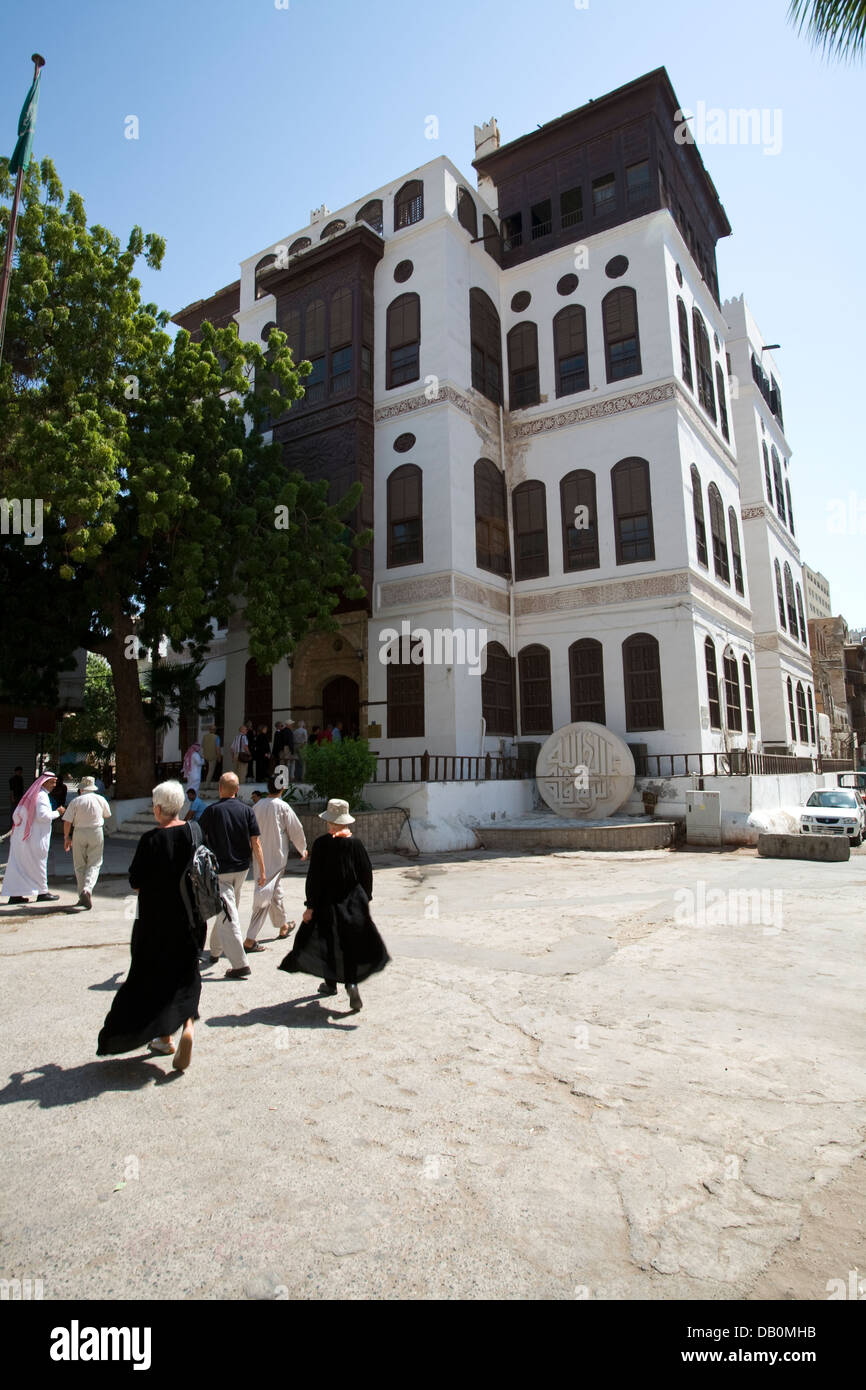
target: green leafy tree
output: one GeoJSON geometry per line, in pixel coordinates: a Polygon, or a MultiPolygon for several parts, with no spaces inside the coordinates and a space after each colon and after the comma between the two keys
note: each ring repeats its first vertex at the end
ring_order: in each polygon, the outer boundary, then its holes
{"type": "MultiPolygon", "coordinates": [[[[296,399],[309,364],[294,365],[283,334],[273,329],[267,347],[240,341],[235,328],[204,327],[198,344],[183,330],[171,342],[166,313],[141,302],[134,267],[139,258],[158,268],[164,248],[161,238],[133,229],[125,248],[107,229],[86,224],[83,200],[74,192],[67,200],[50,160],[27,170],[19,224],[18,265],[11,282],[5,359],[0,367],[0,496],[40,499],[44,510],[42,543],[20,550],[38,595],[38,609],[7,616],[3,635],[14,645],[16,633],[62,612],[64,640],[52,648],[57,665],[79,645],[106,658],[112,670],[117,706],[117,780],[121,796],[146,795],[152,783],[153,732],[143,706],[136,657],[166,636],[175,648],[203,656],[213,619],[223,623],[245,603],[251,654],[266,668],[290,653],[309,629],[332,629],[339,596],[360,597],[364,592],[352,568],[352,549],[370,541],[346,529],[361,492],[358,485],[332,506],[326,485],[286,471],[277,446],[264,442],[263,429],[296,399]]],[[[12,196],[7,161],[0,161],[0,198],[12,196]]],[[[0,255],[8,226],[8,209],[0,207],[0,255]]]]}
{"type": "Polygon", "coordinates": [[[347,801],[351,807],[357,805],[363,788],[374,776],[377,761],[376,755],[371,752],[366,739],[344,739],[339,743],[307,744],[304,766],[304,780],[312,784],[317,796],[326,800],[337,798],[347,801]]]}
{"type": "Polygon", "coordinates": [[[789,18],[799,32],[806,31],[816,47],[823,50],[826,56],[847,59],[862,58],[866,44],[866,0],[792,0],[789,11],[789,18]]]}
{"type": "Polygon", "coordinates": [[[65,717],[62,726],[62,750],[86,753],[89,760],[104,766],[111,760],[116,750],[117,735],[115,697],[111,668],[105,659],[95,653],[88,653],[87,658],[82,710],[65,717]]]}

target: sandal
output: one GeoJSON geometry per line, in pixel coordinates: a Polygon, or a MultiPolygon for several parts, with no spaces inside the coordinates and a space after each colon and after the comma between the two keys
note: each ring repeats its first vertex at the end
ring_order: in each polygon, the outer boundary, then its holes
{"type": "Polygon", "coordinates": [[[285,939],[296,926],[296,922],[292,921],[287,924],[284,928],[280,928],[279,933],[279,939],[285,939]]]}
{"type": "Polygon", "coordinates": [[[266,951],[267,948],[257,943],[249,945],[245,943],[244,948],[246,954],[260,953],[266,951]]]}

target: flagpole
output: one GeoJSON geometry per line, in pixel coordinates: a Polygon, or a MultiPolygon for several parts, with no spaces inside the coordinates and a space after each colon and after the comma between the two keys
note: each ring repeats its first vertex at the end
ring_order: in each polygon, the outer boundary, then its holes
{"type": "MultiPolygon", "coordinates": [[[[19,168],[17,175],[5,250],[2,273],[0,277],[0,364],[2,364],[9,290],[20,200],[23,182],[24,168],[19,168]]],[[[40,69],[45,63],[45,59],[37,53],[32,55],[35,81],[40,69]]]]}

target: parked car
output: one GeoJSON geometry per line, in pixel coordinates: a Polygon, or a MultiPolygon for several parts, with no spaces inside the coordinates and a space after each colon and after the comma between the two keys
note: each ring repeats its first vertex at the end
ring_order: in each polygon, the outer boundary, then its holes
{"type": "Polygon", "coordinates": [[[800,815],[800,827],[803,834],[846,835],[854,846],[861,844],[866,834],[866,803],[858,791],[846,788],[816,790],[810,795],[800,815]]]}

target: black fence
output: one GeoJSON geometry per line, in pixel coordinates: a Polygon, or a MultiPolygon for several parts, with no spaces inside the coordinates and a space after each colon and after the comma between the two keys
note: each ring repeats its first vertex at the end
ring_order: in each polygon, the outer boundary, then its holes
{"type": "Polygon", "coordinates": [[[855,770],[853,760],[822,757],[802,757],[774,754],[758,754],[742,750],[732,750],[727,753],[689,753],[652,755],[640,754],[635,756],[635,776],[667,778],[690,776],[735,776],[846,772],[855,770]]]}

